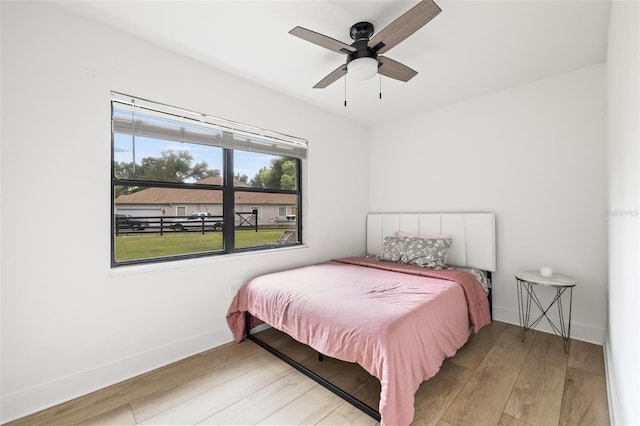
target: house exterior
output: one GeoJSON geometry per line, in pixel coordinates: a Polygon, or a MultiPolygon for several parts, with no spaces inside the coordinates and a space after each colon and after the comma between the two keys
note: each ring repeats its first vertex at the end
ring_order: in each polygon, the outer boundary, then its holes
{"type": "MultiPolygon", "coordinates": [[[[164,188],[148,188],[129,194],[121,195],[115,199],[116,214],[128,214],[134,217],[158,218],[163,217],[185,217],[200,212],[207,212],[213,216],[222,216],[222,191],[190,189],[164,188]]],[[[247,192],[237,192],[235,208],[236,214],[236,225],[242,224],[244,220],[248,219],[253,210],[257,210],[258,226],[265,226],[290,223],[294,222],[297,213],[296,196],[292,194],[282,194],[247,192]]],[[[222,178],[218,176],[205,178],[197,183],[211,185],[222,185],[222,178]]],[[[234,180],[234,187],[251,187],[239,180],[234,180]]]]}

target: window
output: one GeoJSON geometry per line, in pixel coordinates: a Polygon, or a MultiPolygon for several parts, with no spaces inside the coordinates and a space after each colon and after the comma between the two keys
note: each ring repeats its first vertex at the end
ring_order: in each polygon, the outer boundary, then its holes
{"type": "Polygon", "coordinates": [[[299,216],[289,213],[301,211],[301,167],[306,155],[306,141],[296,138],[112,92],[112,266],[163,261],[214,255],[222,255],[239,251],[272,249],[288,244],[300,244],[302,224],[299,216]],[[285,219],[280,214],[284,207],[285,219]]]}

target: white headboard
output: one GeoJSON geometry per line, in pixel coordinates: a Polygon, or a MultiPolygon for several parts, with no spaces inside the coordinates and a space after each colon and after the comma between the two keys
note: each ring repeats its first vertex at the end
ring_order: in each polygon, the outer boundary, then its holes
{"type": "Polygon", "coordinates": [[[450,234],[453,242],[448,254],[447,264],[471,267],[494,272],[496,271],[496,248],[495,215],[491,213],[373,213],[367,215],[367,255],[375,255],[380,254],[385,236],[394,236],[397,230],[413,234],[428,235],[443,233],[450,234]]]}

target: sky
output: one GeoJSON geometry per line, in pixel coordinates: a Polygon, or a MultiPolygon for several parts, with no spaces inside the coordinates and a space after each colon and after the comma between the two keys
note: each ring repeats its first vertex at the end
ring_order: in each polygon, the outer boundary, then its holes
{"type": "MultiPolygon", "coordinates": [[[[144,157],[160,157],[162,152],[170,150],[177,151],[188,151],[195,159],[192,165],[205,161],[211,169],[219,169],[222,173],[222,148],[211,146],[141,137],[136,137],[135,142],[135,161],[138,165],[144,157]]],[[[271,159],[276,157],[270,155],[237,150],[234,150],[234,169],[236,174],[246,174],[251,180],[262,167],[271,167],[271,159]]],[[[116,133],[114,137],[114,160],[118,162],[132,162],[134,157],[132,136],[116,133]]]]}

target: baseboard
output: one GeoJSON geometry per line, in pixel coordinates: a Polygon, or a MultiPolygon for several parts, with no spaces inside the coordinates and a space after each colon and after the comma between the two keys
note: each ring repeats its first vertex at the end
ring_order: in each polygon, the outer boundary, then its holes
{"type": "Polygon", "coordinates": [[[232,337],[227,327],[223,327],[209,332],[183,339],[99,366],[64,377],[24,390],[3,396],[0,402],[1,414],[0,423],[5,423],[62,403],[133,377],[231,341],[232,337]]]}
{"type": "MultiPolygon", "coordinates": [[[[604,343],[605,329],[586,324],[580,323],[572,319],[571,326],[571,338],[574,339],[596,344],[601,345],[604,343]]],[[[517,325],[519,325],[519,315],[518,311],[511,308],[497,306],[493,306],[493,317],[495,320],[517,325]]],[[[553,334],[554,332],[546,320],[544,319],[534,328],[537,330],[553,334]]],[[[554,322],[559,323],[557,318],[551,317],[554,322]]]]}
{"type": "Polygon", "coordinates": [[[618,399],[616,395],[615,376],[612,365],[613,359],[611,355],[608,335],[606,335],[603,347],[605,371],[605,377],[607,389],[608,407],[609,411],[610,423],[612,426],[619,423],[615,420],[619,418],[617,414],[618,399]]]}

